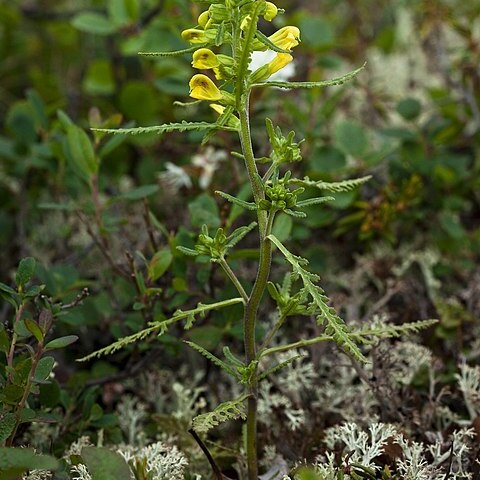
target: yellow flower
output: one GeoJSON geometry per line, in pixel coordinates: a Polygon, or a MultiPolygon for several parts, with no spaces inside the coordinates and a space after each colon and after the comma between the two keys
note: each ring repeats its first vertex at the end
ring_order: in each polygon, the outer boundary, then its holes
{"type": "Polygon", "coordinates": [[[210,78],[205,75],[201,74],[197,74],[192,77],[189,83],[190,89],[190,96],[195,99],[202,100],[216,101],[221,100],[223,96],[221,91],[217,87],[210,78]]]}
{"type": "MultiPolygon", "coordinates": [[[[229,118],[227,124],[232,127],[238,129],[240,125],[240,121],[236,116],[232,114],[229,118]]],[[[209,105],[214,111],[220,115],[224,113],[226,107],[223,106],[218,104],[213,104],[213,103],[209,105]]]]}
{"type": "Polygon", "coordinates": [[[220,115],[222,115],[226,107],[218,104],[210,104],[209,106],[217,113],[220,115]]]}
{"type": "Polygon", "coordinates": [[[264,81],[269,78],[269,77],[283,68],[293,60],[293,58],[290,54],[286,53],[277,53],[273,60],[254,71],[251,77],[251,82],[255,83],[264,81]]]}
{"type": "Polygon", "coordinates": [[[206,43],[207,40],[205,36],[205,32],[203,30],[197,29],[188,29],[183,31],[182,31],[181,35],[183,39],[187,41],[192,44],[199,44],[206,43]]]}
{"type": "Polygon", "coordinates": [[[271,75],[272,75],[277,72],[283,68],[293,60],[293,56],[287,53],[277,53],[276,57],[270,62],[267,64],[269,77],[271,75]]]}
{"type": "Polygon", "coordinates": [[[272,3],[267,1],[266,4],[266,11],[263,16],[266,21],[271,21],[276,17],[278,13],[278,9],[276,5],[272,3]]]}
{"type": "Polygon", "coordinates": [[[199,15],[199,16],[197,21],[200,26],[205,29],[208,22],[209,22],[209,18],[210,19],[208,10],[203,12],[199,15]]]}
{"type": "Polygon", "coordinates": [[[297,27],[293,26],[285,26],[280,29],[272,35],[268,37],[276,46],[284,50],[290,51],[294,47],[298,45],[300,41],[300,31],[297,27]]]}
{"type": "Polygon", "coordinates": [[[199,69],[209,69],[217,67],[221,64],[220,63],[217,57],[214,52],[209,49],[205,48],[200,48],[194,52],[193,56],[192,67],[199,69]]]}

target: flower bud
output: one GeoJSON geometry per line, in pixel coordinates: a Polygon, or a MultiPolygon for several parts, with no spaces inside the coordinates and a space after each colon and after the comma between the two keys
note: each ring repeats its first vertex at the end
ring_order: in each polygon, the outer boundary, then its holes
{"type": "Polygon", "coordinates": [[[266,11],[263,15],[264,19],[267,21],[271,21],[276,17],[278,13],[278,9],[276,5],[272,3],[267,1],[266,4],[266,11]]]}
{"type": "Polygon", "coordinates": [[[199,16],[197,21],[200,26],[205,29],[208,22],[209,22],[210,19],[209,10],[202,12],[199,16]]]}

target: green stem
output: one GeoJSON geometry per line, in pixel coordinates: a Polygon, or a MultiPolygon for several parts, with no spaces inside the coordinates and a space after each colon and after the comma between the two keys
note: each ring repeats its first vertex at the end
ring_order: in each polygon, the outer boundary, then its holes
{"type": "Polygon", "coordinates": [[[224,257],[221,257],[218,262],[221,266],[229,278],[235,286],[237,290],[246,303],[248,302],[248,296],[240,282],[235,274],[230,267],[226,261],[224,257]]]}
{"type": "Polygon", "coordinates": [[[276,353],[310,346],[320,342],[334,340],[333,336],[327,335],[323,335],[307,340],[303,339],[293,343],[288,344],[270,348],[265,350],[261,353],[261,357],[262,357],[276,353]]]}
{"type": "Polygon", "coordinates": [[[277,321],[265,338],[260,348],[260,350],[264,350],[268,345],[269,344],[276,333],[281,327],[287,317],[287,313],[283,313],[285,314],[281,314],[277,321]]]}

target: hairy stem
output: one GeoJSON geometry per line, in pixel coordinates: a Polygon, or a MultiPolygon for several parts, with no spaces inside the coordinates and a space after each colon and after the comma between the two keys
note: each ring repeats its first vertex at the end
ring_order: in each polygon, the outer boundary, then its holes
{"type": "MultiPolygon", "coordinates": [[[[260,242],[259,263],[255,282],[244,311],[244,327],[245,361],[247,365],[256,359],[256,353],[255,330],[258,308],[266,288],[270,271],[272,252],[272,244],[266,237],[270,234],[274,216],[273,212],[267,219],[267,211],[257,210],[259,228],[260,232],[260,242]]],[[[258,480],[257,437],[257,401],[258,391],[256,375],[252,375],[252,379],[249,384],[249,396],[247,408],[247,448],[248,480],[258,480]]],[[[259,201],[265,198],[262,183],[257,170],[250,135],[250,131],[248,107],[248,97],[246,93],[244,106],[239,111],[241,129],[240,134],[243,153],[255,201],[258,205],[259,201]]]]}
{"type": "Polygon", "coordinates": [[[219,263],[225,272],[236,288],[239,293],[246,303],[248,302],[248,296],[240,282],[235,274],[230,267],[226,261],[224,257],[221,257],[218,263],[219,263]]]}

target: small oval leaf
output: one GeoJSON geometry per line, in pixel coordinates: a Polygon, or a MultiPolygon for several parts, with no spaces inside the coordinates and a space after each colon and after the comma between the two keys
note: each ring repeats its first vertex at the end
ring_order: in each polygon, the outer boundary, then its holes
{"type": "Polygon", "coordinates": [[[75,335],[67,335],[69,336],[60,337],[56,339],[52,340],[45,346],[46,350],[56,349],[61,348],[63,348],[77,341],[79,337],[75,335]]]}

